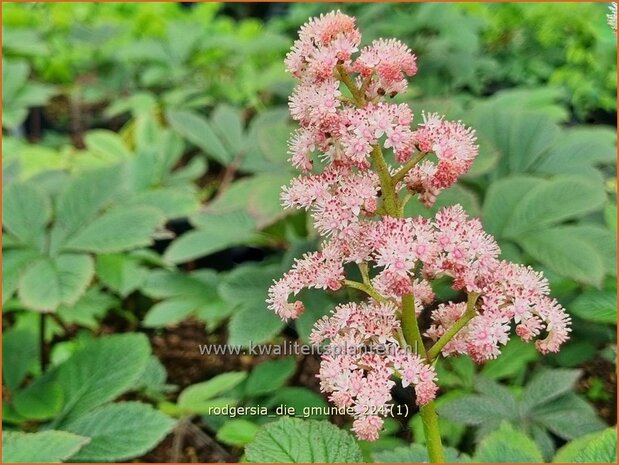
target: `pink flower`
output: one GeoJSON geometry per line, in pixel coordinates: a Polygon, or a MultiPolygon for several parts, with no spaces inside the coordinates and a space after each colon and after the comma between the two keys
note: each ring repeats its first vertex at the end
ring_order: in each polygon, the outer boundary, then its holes
{"type": "Polygon", "coordinates": [[[298,301],[291,303],[287,301],[291,294],[295,295],[305,288],[329,289],[336,290],[341,287],[344,276],[341,258],[330,250],[320,252],[307,253],[301,259],[297,259],[292,269],[270,287],[267,300],[268,308],[275,312],[283,319],[298,318],[304,309],[302,302],[298,301]]]}
{"type": "Polygon", "coordinates": [[[414,133],[414,140],[421,152],[435,152],[439,161],[437,169],[432,181],[432,185],[438,188],[447,188],[456,182],[457,178],[468,171],[478,153],[478,148],[474,131],[464,126],[459,122],[444,121],[438,114],[423,114],[424,121],[414,133]]]}
{"type": "Polygon", "coordinates": [[[387,411],[391,397],[391,388],[396,384],[391,378],[395,373],[401,377],[403,386],[413,385],[417,396],[417,403],[421,406],[434,398],[438,389],[434,369],[418,356],[401,347],[395,335],[400,327],[394,308],[391,304],[382,304],[372,301],[358,304],[354,303],[340,305],[328,316],[324,317],[316,323],[310,338],[313,344],[320,344],[328,339],[329,343],[327,352],[323,356],[318,376],[321,382],[321,390],[330,394],[330,400],[340,407],[354,407],[355,419],[353,430],[360,439],[375,440],[382,426],[382,420],[377,414],[387,411]]]}
{"type": "Polygon", "coordinates": [[[303,26],[299,32],[299,38],[294,44],[285,61],[286,69],[294,76],[298,78],[304,78],[314,82],[320,81],[330,77],[333,69],[338,62],[348,63],[353,52],[357,51],[361,36],[355,24],[355,18],[343,14],[339,11],[335,11],[311,20],[303,26]]]}
{"type": "Polygon", "coordinates": [[[377,89],[376,91],[378,95],[394,95],[405,91],[407,87],[406,76],[412,76],[417,73],[416,58],[408,47],[399,41],[394,39],[378,39],[361,51],[359,58],[355,61],[353,66],[355,70],[365,77],[371,76],[373,72],[377,74],[378,80],[377,89]]]}

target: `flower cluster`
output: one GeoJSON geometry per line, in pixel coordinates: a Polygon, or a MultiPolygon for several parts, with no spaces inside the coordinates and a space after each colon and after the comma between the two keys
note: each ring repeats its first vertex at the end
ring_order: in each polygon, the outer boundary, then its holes
{"type": "Polygon", "coordinates": [[[317,322],[311,336],[311,341],[316,345],[327,339],[331,342],[330,350],[323,356],[319,376],[321,380],[321,390],[331,394],[329,398],[336,406],[344,408],[353,407],[355,419],[353,429],[360,439],[373,440],[378,439],[378,434],[384,423],[379,414],[387,411],[391,398],[391,389],[396,383],[391,379],[394,374],[401,378],[403,386],[414,385],[418,404],[424,404],[433,399],[437,391],[435,371],[417,355],[403,349],[394,336],[400,328],[393,305],[371,302],[359,304],[353,303],[338,306],[330,316],[326,316],[317,322]]]}
{"type": "Polygon", "coordinates": [[[368,296],[366,302],[341,305],[317,323],[311,337],[314,344],[327,344],[327,348],[349,347],[353,351],[328,351],[323,355],[320,372],[321,388],[337,406],[354,408],[354,430],[361,439],[376,439],[383,422],[379,413],[389,405],[394,376],[405,386],[413,385],[419,406],[431,401],[436,394],[435,373],[431,365],[434,356],[466,354],[479,363],[497,356],[513,330],[525,341],[535,340],[540,353],[555,352],[569,335],[569,319],[559,304],[549,297],[548,283],[532,269],[499,260],[500,249],[493,237],[484,232],[480,220],[468,218],[461,205],[440,209],[433,218],[403,218],[405,201],[414,196],[430,207],[440,192],[469,170],[478,152],[474,132],[459,122],[447,121],[437,114],[423,114],[421,123],[414,127],[412,110],[406,105],[390,103],[387,99],[407,89],[406,77],[417,73],[416,58],[406,46],[395,40],[377,40],[359,51],[361,38],[354,19],[337,11],[312,19],[303,27],[286,61],[287,70],[300,81],[290,100],[290,113],[300,126],[289,142],[290,161],[302,173],[283,189],[282,202],[285,207],[308,210],[318,233],[324,238],[320,251],[306,254],[269,289],[267,305],[283,319],[297,318],[303,311],[303,302],[290,298],[306,288],[337,290],[346,285],[365,291],[368,296]],[[406,315],[417,315],[425,309],[430,309],[431,325],[423,335],[436,346],[426,354],[424,347],[414,346],[401,323],[406,315]],[[468,295],[468,303],[438,303],[430,282],[448,276],[454,289],[468,295]],[[345,266],[356,263],[362,272],[363,283],[346,280],[345,266]],[[380,346],[386,351],[360,350],[380,346]]]}

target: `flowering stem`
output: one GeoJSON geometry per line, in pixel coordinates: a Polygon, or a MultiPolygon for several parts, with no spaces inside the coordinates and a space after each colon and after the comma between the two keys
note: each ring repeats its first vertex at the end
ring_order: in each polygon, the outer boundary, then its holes
{"type": "Polygon", "coordinates": [[[440,432],[438,417],[433,400],[425,405],[420,407],[420,413],[422,420],[426,442],[426,446],[428,453],[430,463],[444,463],[445,459],[440,432]]]}
{"type": "Polygon", "coordinates": [[[360,271],[362,278],[363,283],[368,286],[371,286],[371,284],[368,271],[368,266],[367,262],[363,262],[357,265],[360,271]]]}
{"type": "MultiPolygon", "coordinates": [[[[406,164],[392,177],[379,145],[374,145],[371,154],[372,159],[379,176],[384,209],[387,215],[397,218],[404,216],[399,204],[399,200],[395,188],[397,184],[415,164],[419,162],[425,155],[420,153],[406,164]]],[[[442,446],[437,414],[432,401],[420,408],[429,458],[432,463],[444,463],[444,454],[442,446]]],[[[414,297],[411,293],[402,297],[402,329],[405,341],[422,357],[426,358],[426,353],[418,323],[416,318],[414,297]]],[[[340,79],[350,91],[357,106],[361,107],[366,103],[364,93],[355,84],[342,65],[337,65],[336,69],[340,79]]],[[[354,281],[345,280],[344,285],[361,290],[379,302],[386,302],[386,299],[378,294],[374,288],[365,284],[354,281]]]]}
{"type": "MultiPolygon", "coordinates": [[[[425,405],[420,407],[420,413],[422,420],[428,455],[431,463],[442,463],[445,461],[437,415],[433,400],[425,405]]],[[[405,340],[413,349],[417,353],[425,359],[426,353],[416,316],[414,297],[412,294],[405,294],[402,299],[402,327],[405,340]]]]}
{"type": "Polygon", "coordinates": [[[399,182],[403,180],[407,173],[418,163],[424,158],[427,154],[423,152],[419,152],[417,155],[412,158],[397,171],[396,174],[392,176],[392,181],[394,186],[399,182]]]}
{"type": "Polygon", "coordinates": [[[402,297],[402,328],[406,341],[412,348],[414,352],[419,354],[421,357],[426,358],[426,353],[423,343],[421,333],[417,322],[414,298],[413,294],[407,294],[402,297]]]}
{"type": "Polygon", "coordinates": [[[384,206],[387,214],[393,217],[399,217],[400,211],[394,187],[395,185],[392,180],[388,167],[384,159],[380,146],[375,145],[371,153],[372,159],[378,173],[381,186],[381,194],[382,192],[384,206]]]}
{"type": "Polygon", "coordinates": [[[351,93],[357,106],[361,106],[365,105],[365,97],[358,88],[353,80],[346,71],[343,65],[339,64],[335,66],[339,77],[339,78],[349,90],[351,93]]]}
{"type": "Polygon", "coordinates": [[[385,303],[389,301],[381,295],[371,286],[351,280],[344,280],[344,284],[348,287],[360,290],[364,292],[378,302],[385,303]]]}
{"type": "Polygon", "coordinates": [[[467,301],[467,308],[462,317],[457,320],[439,339],[428,351],[427,357],[430,362],[437,358],[445,345],[477,314],[475,307],[479,294],[475,293],[469,293],[467,301]]]}

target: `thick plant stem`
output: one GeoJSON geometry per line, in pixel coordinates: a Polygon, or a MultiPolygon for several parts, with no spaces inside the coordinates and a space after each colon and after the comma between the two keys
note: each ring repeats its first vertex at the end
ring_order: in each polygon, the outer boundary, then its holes
{"type": "Polygon", "coordinates": [[[407,294],[402,297],[402,317],[401,321],[402,325],[402,329],[407,343],[411,346],[414,352],[420,355],[420,357],[425,358],[426,354],[418,324],[416,314],[414,298],[412,294],[407,294]]]}
{"type": "Polygon", "coordinates": [[[430,402],[420,408],[420,412],[426,441],[426,446],[430,463],[444,463],[445,459],[438,421],[438,416],[435,407],[434,402],[430,402]]]}
{"type": "MultiPolygon", "coordinates": [[[[429,459],[431,463],[442,463],[445,461],[437,415],[434,402],[430,402],[420,408],[420,414],[421,416],[429,459]]],[[[402,328],[405,340],[420,357],[425,358],[426,353],[416,316],[414,298],[412,294],[408,294],[402,297],[402,328]]]]}

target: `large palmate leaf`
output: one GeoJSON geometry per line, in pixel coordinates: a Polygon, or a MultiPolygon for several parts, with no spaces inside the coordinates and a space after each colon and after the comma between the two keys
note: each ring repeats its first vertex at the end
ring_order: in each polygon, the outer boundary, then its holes
{"type": "Polygon", "coordinates": [[[599,254],[594,245],[573,233],[571,226],[559,226],[524,234],[517,238],[518,244],[529,254],[554,271],[562,275],[567,276],[578,281],[596,286],[600,285],[605,273],[605,265],[603,257],[599,254]]]}
{"type": "Polygon", "coordinates": [[[170,431],[176,423],[166,415],[146,404],[135,402],[121,402],[103,406],[64,425],[62,429],[75,434],[90,438],[90,442],[86,445],[71,459],[84,462],[111,461],[120,461],[143,455],[157,445],[170,431]]]}
{"type": "Polygon", "coordinates": [[[2,259],[2,304],[12,297],[18,286],[20,276],[27,267],[41,255],[38,252],[29,248],[27,249],[7,249],[3,250],[2,259]]]}
{"type": "Polygon", "coordinates": [[[277,421],[267,424],[246,447],[246,457],[249,462],[296,463],[342,463],[361,462],[362,458],[360,450],[353,437],[347,432],[339,429],[334,425],[326,421],[306,420],[285,417],[277,421]]]}
{"type": "Polygon", "coordinates": [[[518,430],[528,433],[543,453],[546,459],[552,457],[554,446],[550,433],[566,439],[570,439],[594,431],[603,429],[604,423],[598,418],[594,409],[582,398],[572,391],[580,372],[576,370],[558,369],[541,371],[526,385],[520,399],[516,398],[507,387],[478,376],[474,384],[475,390],[480,394],[469,394],[450,399],[438,408],[439,414],[447,419],[476,427],[476,438],[481,439],[495,432],[505,420],[518,430]]]}
{"type": "Polygon", "coordinates": [[[536,231],[545,226],[555,224],[570,218],[578,217],[595,210],[601,209],[606,199],[603,185],[592,182],[586,178],[575,176],[567,176],[554,178],[531,188],[514,207],[504,231],[505,237],[517,238],[522,234],[529,231],[536,231]]]}
{"type": "Polygon", "coordinates": [[[96,274],[101,279],[104,284],[120,294],[120,295],[125,296],[139,288],[146,278],[148,269],[141,265],[138,259],[129,255],[123,254],[106,254],[96,256],[96,274]]]}
{"type": "Polygon", "coordinates": [[[92,130],[87,133],[85,137],[85,141],[87,149],[97,155],[109,161],[123,161],[131,156],[131,152],[127,148],[123,142],[122,138],[117,134],[108,130],[92,130]]]}
{"type": "Polygon", "coordinates": [[[2,367],[3,379],[3,383],[11,390],[17,389],[38,360],[39,355],[38,338],[34,329],[17,328],[13,327],[4,331],[2,341],[3,362],[2,367]]]}
{"type": "Polygon", "coordinates": [[[471,126],[476,128],[481,135],[496,147],[501,155],[499,166],[501,172],[510,172],[515,173],[524,172],[533,166],[536,162],[554,143],[560,132],[559,126],[549,116],[542,112],[516,111],[504,108],[500,103],[491,101],[477,106],[471,116],[471,126]]]}
{"type": "Polygon", "coordinates": [[[533,189],[544,182],[542,179],[529,176],[519,176],[521,175],[503,178],[496,181],[490,185],[486,194],[483,209],[483,221],[486,231],[501,238],[515,208],[526,194],[533,189]]]}
{"type": "Polygon", "coordinates": [[[108,336],[94,341],[75,353],[64,363],[58,369],[57,380],[64,392],[65,404],[64,408],[56,422],[62,425],[69,423],[94,408],[112,400],[135,386],[141,375],[149,362],[150,352],[149,342],[143,334],[128,334],[108,336]]]}
{"type": "Polygon", "coordinates": [[[65,249],[72,250],[91,251],[99,253],[110,253],[151,244],[153,232],[163,223],[164,218],[157,209],[151,207],[133,206],[135,207],[119,206],[108,211],[81,230],[68,240],[65,249]]]}
{"type": "Polygon", "coordinates": [[[118,166],[88,171],[72,178],[59,195],[56,204],[55,231],[52,231],[52,240],[58,247],[69,237],[75,234],[88,225],[99,215],[101,211],[112,203],[126,183],[126,178],[122,170],[118,166]]]}

